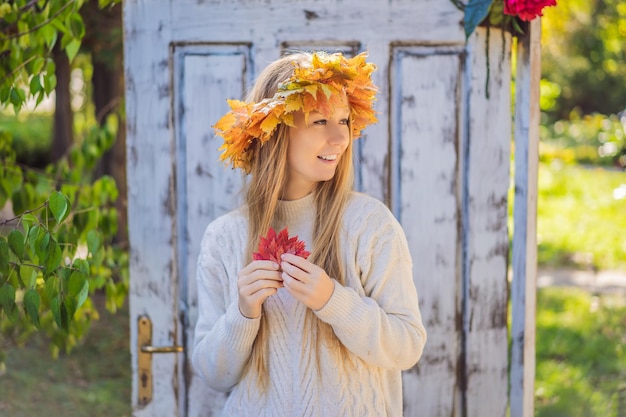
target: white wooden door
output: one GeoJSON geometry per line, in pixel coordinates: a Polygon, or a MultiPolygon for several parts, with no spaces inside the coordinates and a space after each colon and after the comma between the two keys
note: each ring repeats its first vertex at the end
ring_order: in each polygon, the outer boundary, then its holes
{"type": "Polygon", "coordinates": [[[188,363],[197,313],[195,267],[202,231],[211,220],[239,204],[240,173],[221,166],[211,126],[227,109],[226,98],[240,98],[256,74],[285,50],[317,48],[354,54],[366,50],[378,69],[374,76],[381,91],[376,104],[380,122],[368,128],[355,147],[358,188],[387,203],[405,228],[415,265],[414,276],[429,341],[419,365],[404,373],[405,416],[506,416],[507,401],[507,197],[511,130],[510,97],[510,36],[492,29],[490,36],[481,28],[466,42],[461,24],[462,14],[451,1],[411,0],[128,0],[124,4],[130,240],[131,244],[131,345],[133,352],[133,409],[136,417],[216,416],[226,397],[207,388],[194,374],[188,363]],[[152,346],[184,346],[185,353],[152,354],[151,381],[138,364],[138,322],[149,317],[153,325],[152,346]],[[139,387],[150,382],[153,396],[148,401],[139,397],[139,387]]]}

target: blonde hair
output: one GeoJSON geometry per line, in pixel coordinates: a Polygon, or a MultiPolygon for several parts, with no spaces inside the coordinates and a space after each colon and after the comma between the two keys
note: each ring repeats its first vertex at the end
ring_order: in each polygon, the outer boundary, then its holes
{"type": "MultiPolygon", "coordinates": [[[[259,236],[266,234],[276,215],[276,208],[285,186],[287,175],[287,152],[289,144],[289,127],[280,124],[272,139],[262,144],[256,140],[251,146],[251,168],[246,191],[246,202],[248,222],[248,236],[246,253],[248,262],[252,261],[252,253],[257,249],[259,236]]],[[[312,253],[308,260],[322,268],[331,277],[337,280],[340,284],[345,284],[344,271],[340,256],[339,233],[345,206],[353,186],[352,139],[338,164],[335,174],[332,179],[317,184],[313,192],[316,206],[316,215],[314,223],[312,253]]],[[[260,75],[248,96],[247,101],[258,101],[274,95],[280,82],[284,82],[291,76],[294,67],[293,62],[305,63],[310,62],[312,54],[298,53],[285,56],[269,65],[260,75]]],[[[244,372],[255,370],[259,377],[259,384],[262,391],[266,389],[268,380],[267,353],[268,326],[266,320],[262,314],[260,328],[254,343],[251,357],[244,372]]],[[[347,359],[347,351],[337,338],[330,325],[319,320],[311,310],[307,309],[305,320],[305,328],[311,329],[311,335],[318,354],[321,342],[334,348],[338,354],[347,359]]]]}

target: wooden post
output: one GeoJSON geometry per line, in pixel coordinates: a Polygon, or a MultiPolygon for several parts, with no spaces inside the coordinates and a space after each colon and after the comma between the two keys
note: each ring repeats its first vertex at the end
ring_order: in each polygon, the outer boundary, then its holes
{"type": "Polygon", "coordinates": [[[540,19],[535,19],[529,26],[528,33],[519,39],[517,47],[514,136],[515,168],[514,227],[512,266],[513,274],[511,293],[512,301],[512,350],[510,380],[510,417],[532,417],[534,413],[535,341],[536,281],[537,244],[536,237],[539,115],[539,93],[541,54],[540,36],[541,30],[540,19]]]}

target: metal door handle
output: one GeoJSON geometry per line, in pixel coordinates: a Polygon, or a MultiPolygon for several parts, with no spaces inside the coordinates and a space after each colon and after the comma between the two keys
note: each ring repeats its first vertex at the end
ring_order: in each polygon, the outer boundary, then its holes
{"type": "Polygon", "coordinates": [[[183,352],[184,350],[183,346],[177,346],[179,345],[171,346],[157,346],[143,345],[141,348],[141,352],[153,354],[158,353],[174,353],[183,352]]]}
{"type": "Polygon", "coordinates": [[[146,315],[138,316],[137,329],[137,354],[138,382],[137,403],[140,408],[142,408],[152,401],[153,392],[152,354],[160,353],[177,353],[184,352],[183,346],[173,345],[175,346],[152,346],[152,323],[150,318],[146,315]]]}

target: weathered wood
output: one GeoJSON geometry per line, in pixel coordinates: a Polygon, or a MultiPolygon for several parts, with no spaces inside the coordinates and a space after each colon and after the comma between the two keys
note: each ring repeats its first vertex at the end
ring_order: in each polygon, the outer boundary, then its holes
{"type": "Polygon", "coordinates": [[[537,245],[536,232],[539,123],[539,86],[541,69],[540,20],[536,19],[532,22],[526,35],[518,42],[517,53],[515,107],[515,184],[514,207],[514,235],[512,245],[512,266],[513,272],[511,293],[512,301],[512,347],[510,389],[510,417],[530,417],[534,415],[535,340],[536,279],[537,245]]]}
{"type": "Polygon", "coordinates": [[[171,39],[168,10],[164,3],[138,2],[124,2],[127,142],[128,204],[130,252],[130,328],[133,375],[132,386],[132,403],[135,417],[170,417],[178,414],[177,354],[157,354],[153,359],[153,401],[143,408],[137,403],[138,381],[137,373],[137,318],[141,315],[148,315],[153,323],[153,344],[162,346],[173,345],[179,341],[177,300],[172,295],[177,293],[178,279],[173,243],[176,242],[173,158],[170,124],[170,73],[168,69],[169,43],[171,39]]]}
{"type": "Polygon", "coordinates": [[[404,374],[405,416],[452,416],[459,393],[456,380],[460,365],[460,328],[456,325],[460,311],[460,297],[456,290],[460,288],[458,209],[459,205],[458,174],[459,123],[461,118],[459,101],[462,77],[463,47],[402,46],[393,48],[390,71],[391,135],[391,181],[392,209],[405,228],[415,266],[414,277],[420,298],[420,306],[428,333],[428,341],[422,358],[416,368],[404,374]]]}
{"type": "Polygon", "coordinates": [[[485,29],[479,29],[466,46],[461,23],[462,13],[449,2],[403,0],[397,1],[278,0],[130,1],[124,3],[128,131],[129,204],[131,252],[131,347],[136,339],[136,317],[142,313],[153,318],[154,345],[183,344],[187,349],[185,355],[157,355],[154,359],[155,400],[143,409],[136,402],[137,375],[133,375],[133,404],[135,416],[204,416],[218,413],[226,396],[210,391],[192,372],[187,361],[197,315],[195,269],[201,235],[208,222],[239,204],[240,173],[218,163],[220,141],[213,138],[211,126],[227,109],[226,98],[240,98],[258,73],[285,50],[318,48],[356,53],[366,50],[378,69],[373,80],[381,89],[376,106],[380,118],[355,144],[357,188],[387,203],[404,226],[414,261],[414,277],[429,338],[422,361],[404,375],[405,415],[501,417],[506,405],[506,190],[509,182],[510,96],[510,38],[493,29],[488,50],[490,66],[490,99],[485,99],[485,29]]]}
{"type": "Polygon", "coordinates": [[[465,265],[464,269],[465,289],[464,297],[465,357],[465,410],[468,417],[505,417],[507,406],[508,335],[507,330],[507,266],[508,260],[507,196],[509,185],[511,124],[510,109],[510,62],[511,36],[494,29],[479,28],[469,41],[470,63],[468,70],[470,93],[468,107],[468,141],[465,148],[466,155],[464,171],[464,241],[465,265]]]}
{"type": "MultiPolygon", "coordinates": [[[[179,275],[184,278],[179,285],[180,315],[185,331],[184,342],[188,349],[193,343],[193,331],[197,318],[197,303],[196,266],[202,236],[206,225],[216,218],[240,204],[241,172],[226,168],[219,160],[219,152],[210,125],[228,110],[226,98],[241,97],[250,81],[250,45],[177,44],[172,46],[174,79],[175,137],[176,142],[177,212],[179,229],[182,234],[178,239],[179,275]]],[[[224,403],[225,395],[210,390],[188,367],[185,358],[181,357],[180,369],[184,371],[183,378],[186,382],[186,393],[181,386],[181,398],[196,399],[183,406],[188,410],[182,415],[195,416],[205,416],[204,410],[224,403]]]]}

